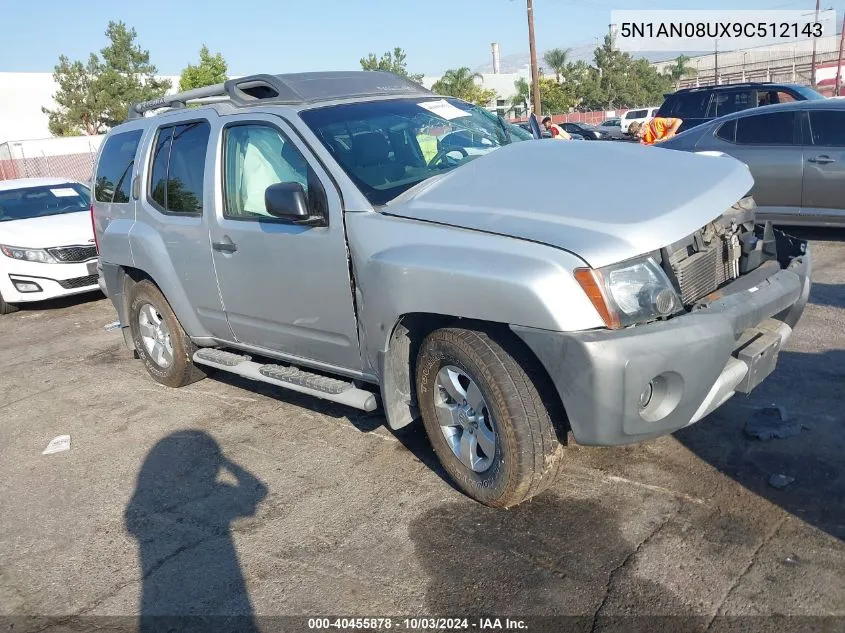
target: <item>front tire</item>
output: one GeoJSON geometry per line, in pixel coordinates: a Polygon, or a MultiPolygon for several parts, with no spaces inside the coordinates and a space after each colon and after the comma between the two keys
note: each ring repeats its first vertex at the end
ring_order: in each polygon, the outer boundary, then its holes
{"type": "Polygon", "coordinates": [[[422,343],[417,360],[416,375],[417,394],[427,435],[441,463],[458,487],[475,500],[492,507],[507,508],[518,504],[545,490],[556,478],[563,451],[548,409],[538,389],[538,380],[528,376],[532,360],[512,343],[502,344],[485,331],[451,328],[433,331],[422,343]]]}
{"type": "Polygon", "coordinates": [[[6,303],[1,294],[0,297],[0,315],[4,315],[8,314],[13,313],[19,310],[18,306],[6,303]]]}
{"type": "Polygon", "coordinates": [[[186,334],[161,291],[150,281],[144,280],[134,285],[131,292],[129,310],[129,324],[137,354],[152,378],[158,382],[170,387],[181,387],[192,383],[205,377],[205,373],[191,360],[197,348],[186,334]]]}

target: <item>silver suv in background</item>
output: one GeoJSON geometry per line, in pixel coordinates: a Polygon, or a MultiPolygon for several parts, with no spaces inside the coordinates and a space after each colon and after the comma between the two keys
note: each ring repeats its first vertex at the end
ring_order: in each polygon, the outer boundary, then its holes
{"type": "Polygon", "coordinates": [[[369,411],[380,405],[392,430],[421,420],[436,454],[457,485],[475,500],[496,507],[511,507],[542,491],[555,479],[569,431],[580,444],[627,444],[669,433],[701,419],[737,392],[748,393],[770,374],[806,303],[810,287],[810,255],[804,242],[755,222],[751,174],[740,162],[615,143],[560,143],[524,141],[489,111],[453,98],[438,96],[403,78],[377,71],[252,76],[134,106],[132,119],[110,131],[97,160],[93,215],[104,279],[127,341],[156,381],[174,387],[190,384],[212,368],[369,411]],[[657,174],[668,184],[631,198],[617,195],[657,174]],[[562,200],[556,188],[526,187],[526,181],[557,182],[564,176],[576,183],[562,200]],[[622,187],[606,188],[596,163],[625,175],[622,187]],[[211,99],[214,103],[188,108],[190,102],[211,99]]]}

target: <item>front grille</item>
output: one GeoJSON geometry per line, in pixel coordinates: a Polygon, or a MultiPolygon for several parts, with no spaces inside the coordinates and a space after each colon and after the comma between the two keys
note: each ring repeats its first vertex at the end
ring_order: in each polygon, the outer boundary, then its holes
{"type": "Polygon", "coordinates": [[[688,304],[713,291],[717,288],[717,271],[721,262],[718,261],[718,249],[711,248],[693,254],[679,261],[672,261],[671,265],[678,281],[683,303],[688,304]]]}
{"type": "Polygon", "coordinates": [[[50,254],[58,261],[64,263],[74,263],[86,261],[97,257],[96,246],[69,246],[67,247],[59,247],[47,249],[50,254]]]}
{"type": "Polygon", "coordinates": [[[64,289],[75,289],[98,284],[98,274],[91,275],[65,280],[57,281],[64,289]]]}
{"type": "Polygon", "coordinates": [[[739,276],[738,263],[741,252],[741,246],[736,234],[711,236],[705,243],[701,230],[673,248],[669,254],[668,259],[672,272],[677,280],[683,304],[689,305],[714,291],[739,276]]]}

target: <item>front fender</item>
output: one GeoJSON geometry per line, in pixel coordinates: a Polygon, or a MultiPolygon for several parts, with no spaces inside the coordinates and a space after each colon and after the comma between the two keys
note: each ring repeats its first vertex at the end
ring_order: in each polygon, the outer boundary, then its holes
{"type": "Polygon", "coordinates": [[[423,313],[558,331],[571,331],[602,327],[601,318],[570,273],[584,263],[572,254],[550,247],[512,238],[371,214],[350,214],[347,219],[356,283],[356,296],[366,350],[365,361],[376,372],[378,354],[387,350],[394,327],[404,314],[423,313]]]}

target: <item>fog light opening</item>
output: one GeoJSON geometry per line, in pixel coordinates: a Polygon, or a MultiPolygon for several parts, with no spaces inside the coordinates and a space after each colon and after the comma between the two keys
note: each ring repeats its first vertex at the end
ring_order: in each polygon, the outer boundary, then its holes
{"type": "Polygon", "coordinates": [[[643,420],[653,423],[658,422],[673,412],[681,400],[684,382],[680,375],[675,372],[669,371],[655,376],[646,384],[639,397],[639,414],[643,420]]]}
{"type": "Polygon", "coordinates": [[[12,280],[15,287],[18,291],[24,293],[41,292],[42,288],[37,284],[33,282],[12,280]]]}

